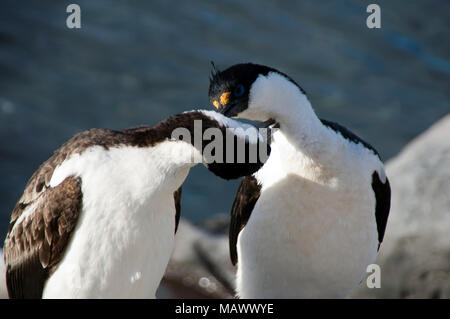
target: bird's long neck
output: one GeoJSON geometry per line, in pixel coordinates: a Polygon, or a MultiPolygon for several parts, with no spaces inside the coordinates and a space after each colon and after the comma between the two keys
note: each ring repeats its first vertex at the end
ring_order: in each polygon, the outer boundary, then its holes
{"type": "Polygon", "coordinates": [[[156,139],[152,136],[157,132],[161,138],[168,139],[171,146],[170,152],[174,154],[170,159],[176,167],[183,166],[191,167],[202,162],[212,172],[222,178],[231,179],[249,175],[262,165],[266,157],[267,145],[255,127],[234,121],[216,112],[200,110],[179,114],[168,119],[149,130],[146,134],[146,139],[156,139]]]}
{"type": "Polygon", "coordinates": [[[177,166],[182,165],[194,166],[194,165],[202,162],[202,139],[205,127],[216,125],[215,123],[211,123],[211,120],[206,117],[200,112],[193,111],[175,115],[170,117],[153,127],[138,129],[132,129],[128,131],[133,137],[134,143],[141,147],[156,146],[162,142],[167,143],[167,151],[173,155],[170,158],[170,164],[177,166]]]}
{"type": "Polygon", "coordinates": [[[249,112],[253,112],[255,116],[259,113],[264,114],[264,118],[270,118],[271,117],[279,123],[282,132],[292,145],[304,152],[309,153],[313,152],[320,142],[324,140],[323,136],[326,135],[326,129],[316,115],[311,105],[306,96],[298,86],[285,76],[276,72],[272,72],[265,76],[260,76],[255,82],[252,87],[253,93],[251,96],[252,103],[249,112]]]}
{"type": "Polygon", "coordinates": [[[179,114],[171,117],[151,128],[134,129],[129,131],[135,145],[144,147],[155,145],[162,142],[166,145],[165,151],[169,154],[167,161],[171,169],[184,168],[189,168],[197,164],[202,163],[211,171],[218,176],[227,179],[231,179],[251,174],[261,166],[267,157],[267,145],[255,127],[237,122],[218,113],[210,111],[199,110],[179,114]]]}
{"type": "Polygon", "coordinates": [[[322,124],[316,115],[305,95],[299,95],[291,97],[288,101],[284,100],[282,107],[280,104],[280,112],[277,117],[277,121],[282,129],[287,135],[297,139],[301,144],[310,142],[311,140],[316,138],[321,131],[323,125],[322,124]]]}
{"type": "Polygon", "coordinates": [[[283,99],[279,104],[277,108],[276,120],[280,125],[280,130],[293,146],[309,157],[316,158],[330,148],[329,132],[317,116],[306,96],[298,90],[297,94],[291,94],[283,95],[283,99]]]}

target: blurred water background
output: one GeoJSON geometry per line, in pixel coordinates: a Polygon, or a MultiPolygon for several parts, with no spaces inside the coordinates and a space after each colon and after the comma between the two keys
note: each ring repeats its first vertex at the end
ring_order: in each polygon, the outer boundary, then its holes
{"type": "MultiPolygon", "coordinates": [[[[94,127],[121,129],[142,124],[152,125],[170,115],[195,108],[210,108],[207,95],[211,59],[222,69],[239,62],[254,62],[269,65],[287,73],[306,90],[318,116],[342,123],[374,145],[385,159],[392,157],[410,140],[450,111],[450,0],[413,1],[377,1],[381,8],[382,29],[367,29],[366,24],[366,7],[371,1],[352,0],[320,1],[276,1],[262,0],[239,1],[139,1],[75,0],[81,7],[82,29],[66,28],[66,1],[1,0],[0,8],[0,238],[4,238],[12,209],[22,193],[28,178],[53,151],[77,132],[94,127]]],[[[183,189],[182,215],[195,223],[200,223],[213,214],[229,212],[239,181],[228,182],[213,177],[202,165],[192,169],[183,189]]]]}

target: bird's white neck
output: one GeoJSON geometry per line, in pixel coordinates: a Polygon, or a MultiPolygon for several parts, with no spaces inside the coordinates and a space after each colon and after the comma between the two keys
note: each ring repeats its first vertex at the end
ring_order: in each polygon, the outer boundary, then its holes
{"type": "Polygon", "coordinates": [[[127,176],[126,181],[118,184],[122,185],[126,182],[128,188],[136,188],[135,193],[139,194],[158,187],[169,188],[173,191],[179,187],[184,179],[189,169],[196,164],[195,161],[201,161],[201,156],[199,152],[189,144],[181,141],[168,141],[159,144],[153,147],[145,147],[141,148],[128,146],[124,147],[116,147],[106,150],[100,146],[91,147],[82,153],[74,155],[57,167],[50,182],[50,187],[55,187],[60,183],[68,176],[80,176],[86,178],[86,176],[102,179],[109,179],[122,176],[127,176]],[[183,170],[182,180],[179,180],[178,175],[183,170]],[[103,163],[99,168],[98,163],[103,163]],[[172,181],[173,177],[178,177],[176,178],[172,181]]]}
{"type": "Polygon", "coordinates": [[[304,94],[295,96],[288,99],[283,99],[279,108],[280,112],[276,115],[276,119],[285,135],[294,142],[293,143],[306,150],[311,143],[317,143],[321,136],[324,130],[323,125],[316,115],[310,103],[304,94]]]}
{"type": "Polygon", "coordinates": [[[278,73],[270,73],[265,77],[260,77],[253,86],[253,91],[258,93],[251,95],[251,103],[250,112],[258,110],[262,110],[266,117],[271,117],[277,121],[280,125],[281,130],[291,144],[309,156],[315,157],[316,153],[321,151],[328,146],[327,144],[329,132],[316,115],[309,101],[296,85],[278,73]]]}

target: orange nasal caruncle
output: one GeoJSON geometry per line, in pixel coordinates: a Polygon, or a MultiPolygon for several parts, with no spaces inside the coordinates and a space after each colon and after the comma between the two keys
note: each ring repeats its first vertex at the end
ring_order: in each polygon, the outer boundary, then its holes
{"type": "Polygon", "coordinates": [[[225,92],[221,94],[220,99],[220,104],[223,106],[227,104],[228,104],[228,103],[230,99],[231,92],[225,92]]]}

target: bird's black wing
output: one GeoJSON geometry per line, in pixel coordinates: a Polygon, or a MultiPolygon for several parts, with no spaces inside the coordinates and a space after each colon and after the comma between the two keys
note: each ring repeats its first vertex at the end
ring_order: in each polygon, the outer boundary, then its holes
{"type": "Polygon", "coordinates": [[[177,231],[179,222],[181,214],[181,204],[182,190],[182,186],[181,186],[173,193],[174,199],[176,212],[175,217],[175,234],[177,231]]]}
{"type": "Polygon", "coordinates": [[[371,150],[380,158],[381,158],[379,154],[375,148],[371,145],[349,130],[341,125],[337,123],[329,121],[322,119],[320,119],[322,123],[322,124],[336,132],[341,134],[344,138],[352,142],[357,144],[360,143],[366,147],[366,148],[371,150]]]}
{"type": "Polygon", "coordinates": [[[46,280],[56,268],[62,258],[66,247],[76,226],[82,205],[81,179],[70,176],[57,186],[43,188],[37,196],[32,201],[25,204],[19,201],[13,211],[11,223],[4,245],[4,256],[6,267],[6,280],[9,298],[41,298],[46,280]]]}
{"type": "Polygon", "coordinates": [[[239,233],[244,228],[248,221],[255,205],[260,196],[261,186],[257,182],[256,178],[252,176],[245,176],[240,185],[232,207],[229,235],[229,243],[230,255],[233,266],[236,264],[238,259],[236,246],[239,233]]]}
{"type": "Polygon", "coordinates": [[[376,202],[375,214],[377,226],[378,236],[379,248],[383,240],[389,214],[390,209],[391,191],[389,181],[386,176],[385,184],[381,181],[377,172],[372,173],[372,187],[375,194],[376,202]]]}

